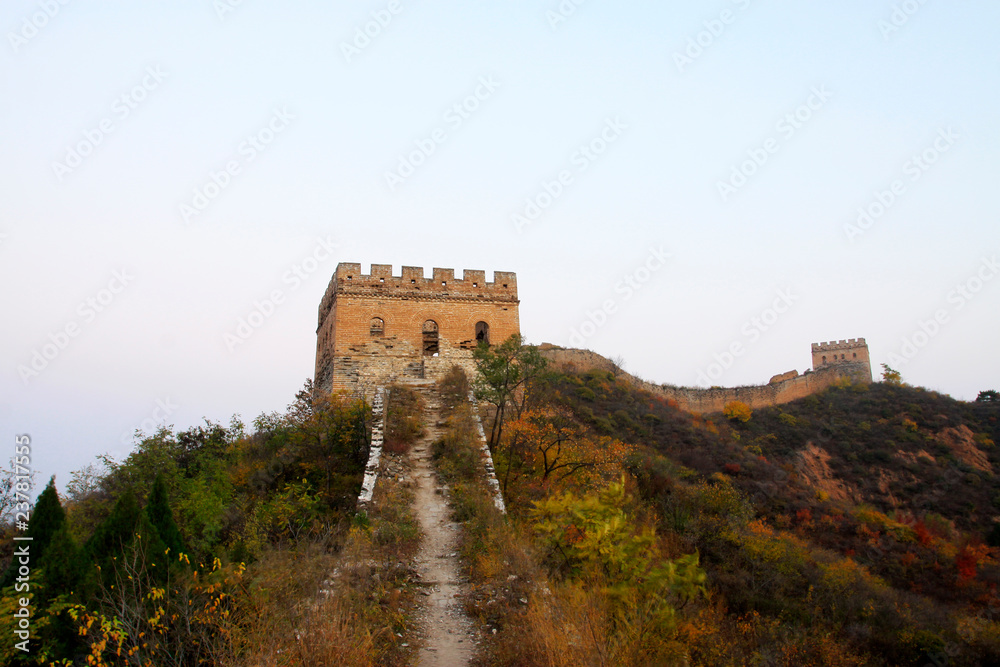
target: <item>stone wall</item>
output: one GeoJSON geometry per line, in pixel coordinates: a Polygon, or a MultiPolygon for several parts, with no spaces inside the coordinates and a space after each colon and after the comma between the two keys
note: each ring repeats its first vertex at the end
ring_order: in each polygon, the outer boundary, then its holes
{"type": "Polygon", "coordinates": [[[553,363],[562,368],[579,372],[595,369],[617,372],[619,377],[637,387],[675,401],[680,409],[690,412],[704,413],[721,412],[726,404],[733,401],[741,401],[755,409],[791,402],[821,391],[846,378],[856,381],[871,382],[871,372],[869,363],[842,363],[823,367],[800,375],[795,371],[773,377],[769,385],[728,388],[716,387],[704,389],[653,384],[617,370],[609,360],[589,350],[566,349],[544,344],[540,348],[543,354],[553,363]]]}
{"type": "Polygon", "coordinates": [[[498,343],[519,332],[516,274],[496,271],[493,282],[487,282],[484,270],[465,270],[461,278],[456,278],[454,270],[434,268],[432,278],[425,278],[421,267],[402,267],[400,276],[393,276],[391,265],[372,265],[370,274],[362,274],[360,263],[340,263],[337,268],[319,308],[315,381],[317,387],[329,391],[349,390],[369,393],[371,389],[400,378],[439,378],[456,363],[472,373],[472,352],[478,343],[477,333],[492,343],[498,343]],[[430,322],[436,330],[436,352],[427,352],[425,330],[430,322]]]}

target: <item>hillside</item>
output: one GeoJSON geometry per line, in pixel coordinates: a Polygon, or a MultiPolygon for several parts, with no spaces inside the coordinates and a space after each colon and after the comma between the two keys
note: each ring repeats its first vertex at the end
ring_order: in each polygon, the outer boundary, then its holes
{"type": "Polygon", "coordinates": [[[596,372],[555,376],[550,387],[553,394],[598,431],[631,442],[640,442],[681,468],[661,477],[648,464],[636,471],[649,496],[659,499],[668,515],[679,511],[670,494],[660,491],[678,479],[724,475],[752,504],[756,514],[774,526],[863,563],[898,587],[925,592],[936,600],[995,606],[995,590],[1000,574],[986,545],[999,545],[996,519],[1000,517],[1000,481],[992,472],[1000,462],[1000,455],[993,443],[1000,435],[1000,403],[965,403],[919,388],[883,384],[847,385],[778,407],[755,411],[746,423],[719,415],[693,415],[681,412],[657,396],[633,388],[610,373],[596,372]],[[974,577],[961,563],[983,558],[974,577]]]}
{"type": "MultiPolygon", "coordinates": [[[[446,603],[428,563],[447,565],[469,625],[463,630],[473,665],[974,665],[1000,662],[999,550],[1000,472],[1000,401],[967,402],[902,384],[840,384],[800,400],[756,411],[728,405],[725,413],[693,414],[617,369],[578,371],[549,364],[537,349],[514,339],[475,353],[481,376],[473,383],[508,512],[499,513],[484,477],[467,378],[457,367],[440,383],[390,387],[381,473],[369,511],[354,512],[373,426],[367,403],[304,388],[283,414],[260,415],[249,427],[235,418],[228,427],[212,423],[177,433],[165,429],[142,440],[127,460],[77,472],[66,499],[47,488],[33,513],[32,590],[35,622],[29,655],[4,646],[4,664],[404,665],[436,652],[428,606],[446,603]],[[451,522],[443,522],[440,498],[451,506],[451,522]]],[[[2,625],[13,622],[15,591],[5,587],[2,625]]]]}

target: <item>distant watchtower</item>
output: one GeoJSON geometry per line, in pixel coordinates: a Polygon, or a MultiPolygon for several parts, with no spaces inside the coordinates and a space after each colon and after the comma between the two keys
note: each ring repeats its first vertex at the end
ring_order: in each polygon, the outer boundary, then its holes
{"type": "Polygon", "coordinates": [[[843,370],[848,374],[856,377],[867,382],[871,382],[872,377],[868,347],[864,338],[837,341],[812,343],[812,361],[814,370],[830,367],[836,367],[843,370]]]}
{"type": "Polygon", "coordinates": [[[372,264],[370,274],[363,274],[359,263],[339,263],[320,305],[318,322],[315,386],[326,391],[351,390],[366,391],[400,378],[439,378],[455,364],[472,371],[472,352],[480,342],[499,343],[519,331],[518,304],[516,276],[513,272],[494,272],[493,282],[486,282],[485,270],[464,270],[461,278],[455,278],[453,269],[434,268],[430,279],[425,278],[422,267],[402,267],[400,276],[393,276],[391,265],[372,264]]]}

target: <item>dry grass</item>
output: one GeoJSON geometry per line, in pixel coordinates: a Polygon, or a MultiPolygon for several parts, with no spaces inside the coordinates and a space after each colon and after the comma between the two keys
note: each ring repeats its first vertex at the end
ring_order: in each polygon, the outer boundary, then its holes
{"type": "Polygon", "coordinates": [[[317,544],[294,548],[268,550],[249,572],[249,583],[240,610],[243,649],[231,664],[265,667],[290,666],[402,666],[411,662],[411,649],[402,646],[414,604],[409,563],[421,535],[411,511],[412,494],[397,482],[383,478],[375,491],[380,500],[367,523],[351,529],[336,556],[317,544]]]}
{"type": "Polygon", "coordinates": [[[424,433],[423,420],[424,401],[416,391],[409,387],[401,385],[393,385],[388,388],[386,403],[386,428],[384,442],[385,451],[395,454],[406,454],[410,448],[424,433]]]}

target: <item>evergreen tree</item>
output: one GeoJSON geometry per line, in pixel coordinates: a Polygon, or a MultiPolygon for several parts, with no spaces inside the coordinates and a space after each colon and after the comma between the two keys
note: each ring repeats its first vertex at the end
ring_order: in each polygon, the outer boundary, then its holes
{"type": "Polygon", "coordinates": [[[162,581],[166,578],[170,561],[167,555],[167,547],[150,517],[148,505],[145,511],[140,509],[137,497],[129,488],[118,500],[110,515],[97,528],[87,543],[84,550],[88,560],[96,564],[100,569],[99,579],[105,584],[113,581],[117,575],[134,576],[143,569],[155,580],[162,581]],[[122,568],[135,568],[136,572],[118,572],[122,568]]]}
{"type": "Polygon", "coordinates": [[[146,507],[146,514],[166,547],[170,549],[170,554],[175,560],[178,554],[186,551],[183,539],[172,515],[168,500],[166,485],[161,474],[156,476],[146,507]]]}
{"type": "MultiPolygon", "coordinates": [[[[38,599],[39,609],[49,608],[52,603],[61,597],[65,600],[74,602],[81,600],[78,589],[81,583],[84,567],[80,557],[80,550],[70,534],[68,522],[64,522],[54,536],[40,561],[40,580],[42,584],[38,599]]],[[[48,623],[40,632],[38,637],[42,646],[47,646],[52,657],[72,658],[82,646],[75,620],[64,610],[50,616],[48,623]]]]}
{"type": "Polygon", "coordinates": [[[87,561],[94,563],[106,572],[116,556],[122,553],[124,549],[132,540],[142,512],[134,493],[129,487],[118,499],[111,513],[96,529],[84,546],[84,553],[87,561]]]}
{"type": "MultiPolygon", "coordinates": [[[[29,563],[31,568],[35,569],[43,556],[53,537],[65,521],[65,513],[60,503],[54,482],[54,475],[39,497],[31,512],[27,529],[23,536],[32,540],[21,543],[29,545],[29,563]]],[[[4,575],[3,579],[0,583],[0,588],[6,587],[14,583],[19,565],[16,558],[4,575]]]]}
{"type": "Polygon", "coordinates": [[[40,561],[46,589],[46,598],[50,600],[60,595],[72,592],[76,587],[82,573],[80,551],[69,532],[68,523],[64,522],[60,528],[53,537],[48,548],[40,561]]]}
{"type": "Polygon", "coordinates": [[[139,517],[132,540],[126,548],[130,550],[135,549],[142,558],[136,563],[140,568],[144,568],[151,580],[162,583],[167,577],[170,564],[176,561],[176,556],[169,558],[168,553],[173,554],[168,549],[146,512],[142,512],[139,517]]]}

